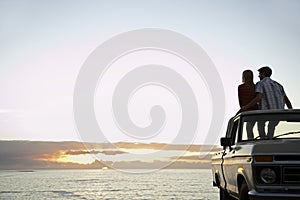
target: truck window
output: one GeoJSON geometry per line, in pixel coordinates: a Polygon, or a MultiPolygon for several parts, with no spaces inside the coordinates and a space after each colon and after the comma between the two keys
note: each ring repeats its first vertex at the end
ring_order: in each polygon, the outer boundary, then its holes
{"type": "Polygon", "coordinates": [[[241,129],[242,133],[239,141],[259,140],[274,139],[295,139],[300,138],[300,116],[298,115],[283,114],[279,115],[269,114],[263,115],[244,116],[241,121],[241,129]]]}

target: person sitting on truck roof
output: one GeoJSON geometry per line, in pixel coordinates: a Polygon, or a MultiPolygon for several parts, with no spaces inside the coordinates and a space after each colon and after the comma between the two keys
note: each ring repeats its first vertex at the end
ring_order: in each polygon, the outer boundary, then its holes
{"type": "MultiPolygon", "coordinates": [[[[251,102],[256,96],[255,89],[255,85],[253,81],[253,73],[250,69],[243,71],[242,76],[242,78],[243,84],[239,85],[238,88],[238,94],[239,104],[241,108],[251,102]]],[[[248,122],[246,126],[247,133],[248,139],[253,139],[253,128],[255,124],[255,122],[248,122]]],[[[247,110],[257,110],[258,108],[258,104],[256,104],[251,107],[247,110]]]]}

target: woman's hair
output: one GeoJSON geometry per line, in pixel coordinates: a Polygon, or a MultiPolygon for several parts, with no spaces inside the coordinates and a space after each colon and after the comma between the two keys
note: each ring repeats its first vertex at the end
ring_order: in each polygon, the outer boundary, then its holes
{"type": "Polygon", "coordinates": [[[242,77],[243,82],[248,82],[253,83],[253,72],[250,70],[245,70],[244,72],[243,70],[242,77]]]}

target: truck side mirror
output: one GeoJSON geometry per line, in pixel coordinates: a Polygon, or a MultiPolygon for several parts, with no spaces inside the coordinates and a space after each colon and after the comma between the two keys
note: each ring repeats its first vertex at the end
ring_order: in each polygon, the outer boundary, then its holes
{"type": "Polygon", "coordinates": [[[232,146],[231,139],[231,138],[222,137],[220,140],[221,146],[225,147],[229,146],[228,147],[232,146]]]}

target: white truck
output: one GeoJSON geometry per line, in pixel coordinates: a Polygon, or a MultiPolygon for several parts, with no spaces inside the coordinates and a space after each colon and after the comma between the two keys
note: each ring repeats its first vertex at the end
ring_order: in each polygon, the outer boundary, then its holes
{"type": "Polygon", "coordinates": [[[230,200],[234,199],[245,200],[287,200],[291,199],[296,200],[300,200],[300,110],[294,109],[289,110],[267,110],[249,111],[241,113],[231,119],[228,124],[226,136],[221,139],[221,144],[223,151],[219,152],[212,156],[213,185],[218,187],[220,192],[220,200],[230,200]]]}

